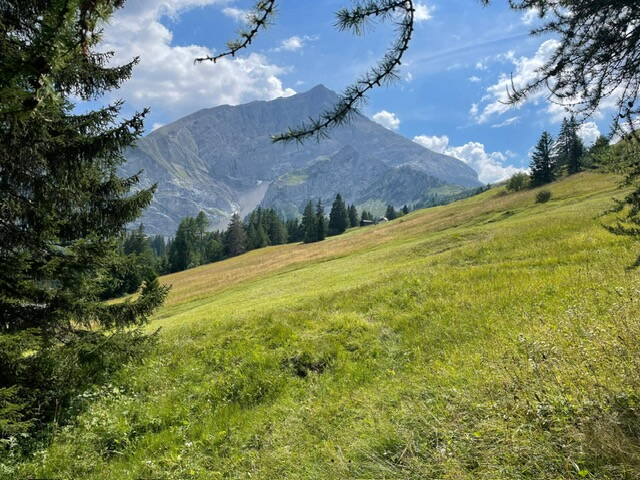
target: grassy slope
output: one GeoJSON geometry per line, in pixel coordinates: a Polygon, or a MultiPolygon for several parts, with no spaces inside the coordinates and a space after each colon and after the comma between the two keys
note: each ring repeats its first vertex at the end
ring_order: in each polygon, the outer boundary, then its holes
{"type": "Polygon", "coordinates": [[[638,403],[638,273],[625,270],[638,248],[630,241],[605,232],[598,217],[616,191],[613,177],[584,173],[552,185],[553,199],[545,205],[534,204],[535,190],[503,196],[499,189],[444,207],[416,212],[386,225],[355,230],[318,244],[274,247],[164,278],[174,285],[171,298],[149,328],[163,327],[159,349],[141,365],[126,368],[110,387],[86,396],[87,410],[23,471],[47,478],[126,479],[151,478],[250,478],[273,479],[401,478],[486,479],[638,478],[640,474],[638,403]]]}

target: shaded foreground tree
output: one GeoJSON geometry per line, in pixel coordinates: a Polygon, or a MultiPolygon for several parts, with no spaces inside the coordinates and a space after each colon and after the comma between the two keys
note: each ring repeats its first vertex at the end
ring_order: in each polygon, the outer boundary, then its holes
{"type": "Polygon", "coordinates": [[[162,302],[168,291],[154,280],[145,284],[136,300],[110,304],[100,302],[101,286],[108,273],[125,225],[136,219],[151,200],[154,188],[133,191],[139,177],[119,178],[115,170],[124,160],[121,152],[142,134],[144,112],[121,121],[119,103],[82,114],[74,114],[71,96],[89,101],[117,87],[130,76],[135,61],[119,67],[106,66],[112,54],[94,52],[100,26],[123,1],[119,0],[5,0],[0,3],[0,406],[0,438],[14,435],[51,418],[60,419],[62,408],[71,396],[132,355],[144,338],[137,329],[162,302]]]}

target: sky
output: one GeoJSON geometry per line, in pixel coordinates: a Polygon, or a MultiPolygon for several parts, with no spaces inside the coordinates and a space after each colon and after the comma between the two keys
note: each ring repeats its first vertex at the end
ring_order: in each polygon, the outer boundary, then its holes
{"type": "MultiPolygon", "coordinates": [[[[195,64],[195,58],[221,52],[241,27],[253,0],[129,0],[124,8],[117,12],[105,29],[102,49],[115,51],[114,62],[125,62],[136,56],[140,58],[131,79],[105,100],[122,99],[126,101],[125,114],[150,107],[146,129],[150,131],[200,109],[225,104],[235,105],[255,100],[268,100],[305,91],[319,84],[340,92],[380,59],[393,39],[393,25],[373,23],[364,35],[359,37],[335,29],[335,11],[353,4],[352,0],[280,0],[275,23],[234,59],[195,64]]],[[[504,104],[509,84],[522,85],[532,78],[558,43],[553,37],[530,36],[528,32],[540,22],[534,11],[517,12],[508,8],[506,0],[494,0],[490,6],[483,7],[478,0],[419,0],[416,4],[416,31],[396,83],[373,91],[361,112],[373,120],[426,147],[458,158],[474,168],[484,183],[497,182],[528,166],[530,153],[542,131],[547,130],[555,135],[566,112],[563,107],[549,101],[544,91],[536,94],[522,104],[514,108],[504,104]]],[[[603,108],[582,126],[580,134],[587,145],[592,144],[600,133],[607,133],[613,111],[606,101],[603,108]]]]}

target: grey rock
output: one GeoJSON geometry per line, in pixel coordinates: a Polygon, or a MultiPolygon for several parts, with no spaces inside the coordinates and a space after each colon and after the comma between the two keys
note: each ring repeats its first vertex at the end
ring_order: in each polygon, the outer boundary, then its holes
{"type": "MultiPolygon", "coordinates": [[[[121,173],[130,175],[143,169],[142,186],[156,183],[158,187],[152,204],[140,218],[150,233],[173,234],[182,218],[196,215],[201,209],[209,216],[215,228],[223,228],[234,211],[244,215],[260,204],[277,207],[292,214],[303,195],[316,196],[322,190],[322,198],[328,199],[340,192],[353,202],[362,200],[370,192],[378,196],[381,190],[399,192],[403,188],[396,183],[412,171],[424,186],[435,181],[469,188],[480,185],[475,171],[461,161],[429,150],[359,114],[347,125],[331,130],[329,138],[319,142],[309,141],[301,145],[272,144],[270,137],[331,107],[338,98],[335,93],[321,85],[303,93],[270,101],[257,101],[237,106],[222,106],[201,110],[158,129],[138,141],[137,146],[126,152],[127,161],[121,173]],[[396,172],[392,171],[395,167],[402,167],[396,172]]],[[[395,199],[390,197],[384,201],[395,203],[395,199]]]]}

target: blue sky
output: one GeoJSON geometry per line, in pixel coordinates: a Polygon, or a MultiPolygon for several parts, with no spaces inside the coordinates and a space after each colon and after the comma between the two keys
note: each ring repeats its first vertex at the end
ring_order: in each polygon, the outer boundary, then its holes
{"type": "MultiPolygon", "coordinates": [[[[237,104],[259,99],[266,100],[307,90],[320,83],[338,92],[379,59],[393,38],[391,25],[374,25],[363,38],[334,29],[335,13],[339,8],[353,4],[350,0],[281,0],[275,25],[261,34],[250,48],[235,59],[212,64],[193,64],[193,58],[221,51],[242,24],[244,11],[252,5],[252,0],[129,0],[124,9],[117,13],[105,31],[105,48],[116,50],[118,62],[140,55],[141,60],[132,77],[115,96],[126,100],[129,111],[151,107],[148,123],[149,129],[168,123],[194,111],[222,104],[237,104]]],[[[417,30],[403,66],[400,82],[375,90],[362,113],[426,147],[455,156],[471,165],[485,182],[497,181],[528,165],[530,150],[544,128],[555,134],[565,113],[561,107],[547,100],[543,91],[518,108],[508,108],[502,102],[512,74],[516,84],[529,80],[556,44],[553,38],[531,37],[527,33],[537,22],[534,12],[515,12],[507,8],[507,0],[495,0],[491,7],[481,7],[479,0],[419,0],[417,30]]],[[[599,132],[607,133],[611,113],[606,107],[581,129],[586,143],[592,142],[599,132]]]]}

